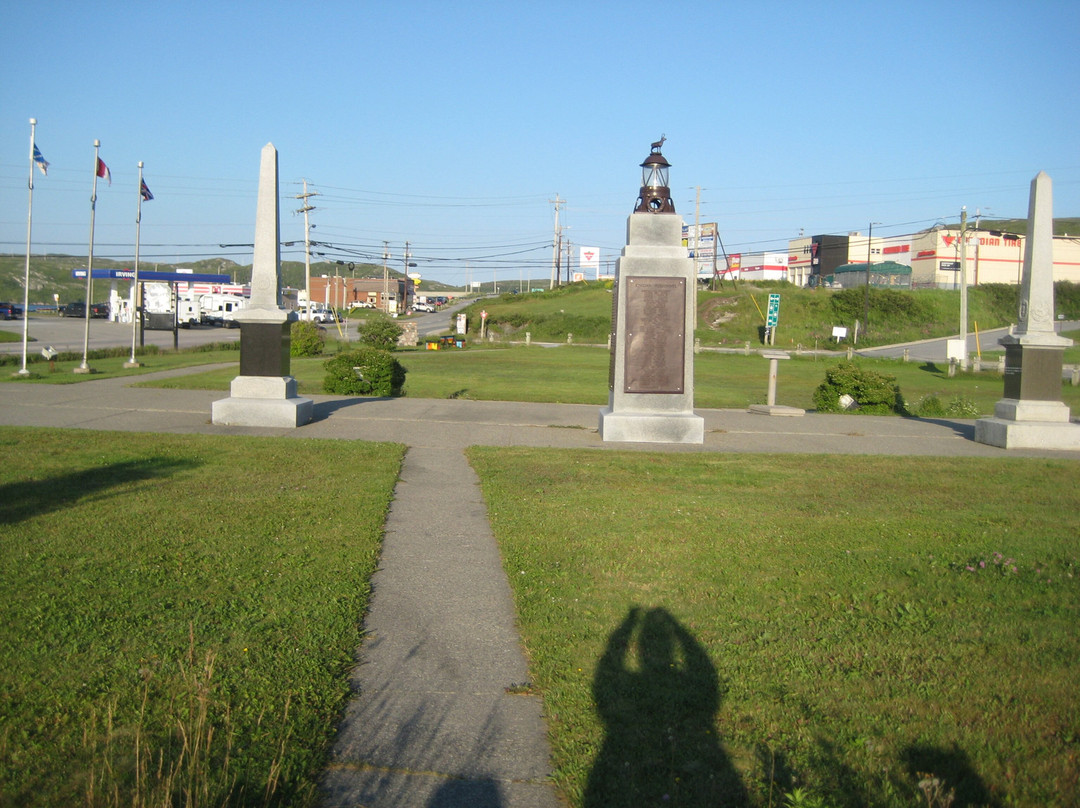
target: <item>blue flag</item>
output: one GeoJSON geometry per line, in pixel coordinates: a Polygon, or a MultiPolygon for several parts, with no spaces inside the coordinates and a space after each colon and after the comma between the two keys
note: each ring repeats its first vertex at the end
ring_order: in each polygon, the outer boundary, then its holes
{"type": "Polygon", "coordinates": [[[140,191],[141,197],[143,201],[149,201],[154,198],[152,194],[144,181],[141,180],[141,186],[140,191]]]}
{"type": "Polygon", "coordinates": [[[47,175],[47,171],[49,164],[44,158],[36,143],[33,150],[33,160],[41,171],[43,175],[47,175]]]}

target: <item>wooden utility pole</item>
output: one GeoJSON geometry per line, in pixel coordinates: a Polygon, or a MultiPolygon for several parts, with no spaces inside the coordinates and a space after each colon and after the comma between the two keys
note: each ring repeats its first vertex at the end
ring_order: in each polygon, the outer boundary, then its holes
{"type": "Polygon", "coordinates": [[[304,319],[311,320],[312,316],[312,305],[310,279],[310,268],[311,248],[310,235],[309,212],[316,208],[308,204],[309,197],[316,196],[317,192],[307,192],[307,179],[303,179],[304,192],[294,197],[303,200],[302,207],[295,212],[304,214],[305,240],[305,294],[307,299],[306,308],[306,315],[304,319]]]}
{"type": "Polygon", "coordinates": [[[560,206],[564,201],[560,199],[558,193],[555,200],[553,200],[555,207],[553,251],[553,255],[550,288],[554,288],[557,283],[559,276],[559,265],[561,242],[561,233],[559,223],[559,218],[560,206]]]}

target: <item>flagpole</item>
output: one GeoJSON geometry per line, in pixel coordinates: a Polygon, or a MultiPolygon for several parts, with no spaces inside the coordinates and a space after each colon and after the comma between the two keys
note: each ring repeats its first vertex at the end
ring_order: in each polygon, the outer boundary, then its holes
{"type": "Polygon", "coordinates": [[[144,162],[138,161],[139,177],[137,199],[136,231],[134,268],[134,276],[130,309],[132,320],[132,346],[130,359],[126,366],[130,368],[139,367],[135,354],[136,349],[137,327],[138,321],[139,275],[140,236],[141,222],[141,205],[143,197],[142,189],[143,185],[142,175],[144,162]]]}
{"type": "Polygon", "coordinates": [[[17,375],[22,376],[28,376],[27,361],[28,331],[30,263],[31,253],[32,213],[35,159],[34,161],[36,118],[29,118],[31,127],[29,165],[29,176],[28,187],[29,191],[28,212],[26,257],[25,268],[23,323],[22,366],[17,375]]]}
{"type": "Polygon", "coordinates": [[[92,280],[94,237],[94,228],[96,204],[96,191],[99,166],[99,155],[100,141],[95,138],[94,145],[94,164],[91,203],[90,230],[86,290],[84,338],[83,357],[82,364],[75,369],[75,373],[91,373],[88,363],[88,349],[90,318],[92,306],[92,280]]]}

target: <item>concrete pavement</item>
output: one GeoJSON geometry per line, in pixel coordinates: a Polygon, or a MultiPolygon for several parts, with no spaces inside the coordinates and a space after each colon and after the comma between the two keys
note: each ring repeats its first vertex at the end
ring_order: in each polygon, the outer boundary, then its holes
{"type": "MultiPolygon", "coordinates": [[[[721,452],[805,452],[829,455],[868,454],[999,457],[1032,456],[1080,459],[1080,453],[1005,450],[973,442],[974,421],[809,414],[800,418],[777,418],[734,410],[697,410],[705,419],[705,445],[604,444],[597,432],[599,406],[412,399],[359,399],[314,395],[314,421],[297,429],[214,426],[210,421],[211,403],[227,393],[129,387],[129,379],[107,379],[60,385],[0,383],[0,424],[99,430],[258,435],[299,438],[395,441],[409,446],[388,517],[380,567],[373,580],[374,595],[365,623],[366,636],[352,681],[355,694],[337,738],[322,788],[327,806],[519,808],[555,808],[560,804],[549,781],[549,753],[539,699],[516,692],[529,676],[516,629],[512,599],[475,476],[462,453],[469,445],[530,446],[606,451],[721,452]]],[[[140,376],[138,380],[194,372],[202,368],[140,376]]]]}

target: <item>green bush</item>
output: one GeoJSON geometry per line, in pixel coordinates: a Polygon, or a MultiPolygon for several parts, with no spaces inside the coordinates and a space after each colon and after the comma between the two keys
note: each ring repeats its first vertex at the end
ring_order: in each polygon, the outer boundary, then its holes
{"type": "Polygon", "coordinates": [[[976,404],[970,399],[962,395],[953,396],[947,404],[943,403],[938,395],[934,393],[930,393],[920,398],[913,407],[909,408],[910,413],[922,418],[948,417],[953,418],[978,418],[982,414],[976,404]]]}
{"type": "Polygon", "coordinates": [[[315,322],[297,320],[290,325],[291,342],[290,347],[290,355],[296,357],[313,357],[322,355],[324,350],[326,337],[325,332],[315,322]]]}
{"type": "Polygon", "coordinates": [[[845,411],[838,401],[845,394],[854,399],[858,406],[854,411],[865,414],[884,414],[904,411],[899,389],[895,377],[862,368],[854,362],[844,362],[826,371],[825,381],[813,393],[813,402],[818,412],[832,413],[845,411]]]}
{"type": "Polygon", "coordinates": [[[401,395],[405,380],[406,370],[388,351],[366,346],[341,353],[325,362],[326,375],[323,384],[323,392],[339,395],[348,395],[388,397],[401,395]]]}
{"type": "Polygon", "coordinates": [[[388,317],[375,315],[369,317],[358,326],[358,334],[360,342],[375,348],[386,351],[396,350],[399,337],[403,334],[403,328],[398,324],[388,317]]]}
{"type": "Polygon", "coordinates": [[[915,403],[914,407],[910,408],[914,415],[924,418],[928,418],[941,417],[945,415],[945,408],[938,395],[931,393],[923,396],[915,403]]]}

